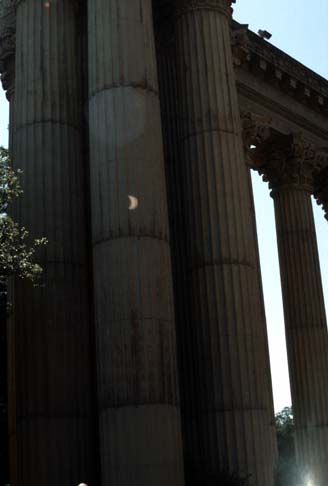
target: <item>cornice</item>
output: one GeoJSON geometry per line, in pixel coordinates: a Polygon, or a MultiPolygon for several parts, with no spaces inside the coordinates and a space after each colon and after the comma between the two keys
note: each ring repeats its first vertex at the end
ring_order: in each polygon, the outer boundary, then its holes
{"type": "Polygon", "coordinates": [[[254,106],[255,111],[255,105],[259,105],[267,110],[271,113],[274,119],[276,115],[282,117],[285,121],[298,126],[300,130],[312,133],[323,140],[328,140],[328,131],[327,126],[322,125],[322,117],[326,115],[321,113],[317,123],[315,123],[306,116],[306,112],[302,115],[293,109],[293,105],[289,106],[288,103],[284,103],[283,98],[280,102],[270,96],[262,93],[249,85],[237,79],[237,87],[240,98],[241,109],[253,111],[249,104],[254,106]],[[246,106],[243,106],[245,102],[246,106]]]}
{"type": "Polygon", "coordinates": [[[234,51],[234,55],[238,69],[249,70],[254,76],[263,80],[267,83],[286,93],[312,109],[325,113],[328,113],[328,80],[309,69],[270,43],[264,40],[250,30],[245,30],[246,27],[233,20],[232,27],[232,34],[234,37],[234,32],[243,32],[244,39],[242,49],[238,46],[234,51]]]}

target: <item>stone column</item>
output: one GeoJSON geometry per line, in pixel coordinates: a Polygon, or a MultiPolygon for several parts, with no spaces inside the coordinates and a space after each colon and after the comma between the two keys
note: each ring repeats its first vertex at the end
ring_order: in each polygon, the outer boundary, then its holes
{"type": "Polygon", "coordinates": [[[185,223],[184,241],[187,261],[187,304],[190,308],[190,320],[180,323],[179,332],[184,361],[181,365],[181,388],[186,395],[184,411],[186,467],[191,480],[195,477],[208,478],[225,469],[243,476],[252,475],[253,485],[272,485],[276,450],[268,350],[256,251],[256,242],[248,175],[243,152],[240,118],[230,41],[231,0],[180,0],[177,4],[175,27],[176,35],[179,117],[180,175],[179,187],[182,194],[182,207],[185,223]]]}
{"type": "Polygon", "coordinates": [[[325,486],[328,481],[328,341],[327,326],[311,197],[313,190],[312,172],[315,165],[314,153],[309,145],[299,137],[291,136],[272,136],[270,140],[258,148],[256,156],[259,170],[269,182],[274,200],[284,310],[291,391],[296,431],[297,458],[303,480],[307,475],[314,485],[325,486]]]}
{"type": "Polygon", "coordinates": [[[11,447],[12,457],[11,483],[17,486],[73,486],[83,482],[90,486],[98,484],[96,470],[95,423],[93,401],[92,340],[90,308],[91,295],[90,277],[87,261],[87,236],[85,180],[85,161],[83,147],[81,88],[81,51],[79,43],[79,13],[76,2],[72,0],[46,2],[35,0],[17,2],[16,67],[13,146],[14,167],[24,170],[21,179],[24,195],[18,199],[15,218],[29,229],[31,237],[47,236],[49,244],[37,257],[44,269],[41,287],[34,287],[28,282],[18,281],[14,282],[13,313],[10,325],[10,358],[13,365],[10,378],[11,447]]]}
{"type": "Polygon", "coordinates": [[[121,486],[152,486],[183,485],[183,476],[179,402],[177,388],[176,344],[173,305],[171,264],[161,126],[151,0],[89,0],[89,114],[91,183],[97,348],[99,409],[101,442],[102,480],[104,485],[121,486]]]}
{"type": "MultiPolygon", "coordinates": [[[[8,282],[5,284],[0,282],[0,353],[1,359],[0,368],[0,438],[0,483],[5,484],[10,483],[9,468],[9,438],[8,409],[10,409],[13,402],[10,396],[8,404],[8,373],[12,368],[10,359],[8,363],[8,342],[10,339],[10,329],[7,329],[7,312],[6,305],[8,301],[7,295],[9,288],[8,282]]],[[[9,149],[12,154],[13,115],[15,72],[15,43],[16,17],[12,0],[2,0],[0,4],[0,70],[2,87],[6,92],[6,96],[9,102],[10,115],[9,128],[9,149]]]]}

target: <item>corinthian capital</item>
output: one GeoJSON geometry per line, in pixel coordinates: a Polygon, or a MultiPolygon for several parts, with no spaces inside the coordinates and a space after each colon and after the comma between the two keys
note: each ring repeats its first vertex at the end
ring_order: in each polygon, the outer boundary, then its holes
{"type": "Polygon", "coordinates": [[[271,126],[272,118],[267,116],[253,113],[244,110],[241,114],[242,136],[246,161],[248,166],[257,170],[257,165],[254,156],[256,151],[256,147],[261,146],[265,140],[269,139],[271,135],[271,126]]]}
{"type": "Polygon", "coordinates": [[[277,191],[288,188],[297,188],[308,191],[312,194],[314,187],[314,176],[316,169],[316,163],[315,150],[312,144],[305,140],[301,134],[295,134],[283,135],[269,128],[261,139],[254,142],[255,146],[251,152],[252,166],[255,169],[262,175],[264,180],[269,182],[269,186],[272,190],[272,196],[277,191]]]}
{"type": "Polygon", "coordinates": [[[237,1],[235,0],[177,0],[177,12],[181,14],[193,10],[205,10],[218,11],[230,17],[232,13],[231,5],[237,1]]]}
{"type": "Polygon", "coordinates": [[[314,182],[314,196],[316,199],[318,204],[322,206],[325,212],[325,216],[328,221],[328,147],[326,148],[321,148],[316,151],[316,168],[314,182]]]}

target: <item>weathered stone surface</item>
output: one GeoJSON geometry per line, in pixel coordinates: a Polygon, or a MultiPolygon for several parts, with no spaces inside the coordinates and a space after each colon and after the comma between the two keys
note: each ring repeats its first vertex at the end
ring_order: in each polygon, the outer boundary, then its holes
{"type": "Polygon", "coordinates": [[[14,166],[24,171],[21,177],[24,196],[19,199],[14,216],[29,229],[32,237],[46,236],[50,242],[39,257],[44,270],[43,285],[35,288],[21,281],[14,282],[14,311],[9,328],[10,402],[11,483],[17,486],[48,485],[72,486],[83,482],[97,484],[95,435],[96,425],[93,414],[92,357],[92,331],[90,325],[90,274],[87,268],[85,166],[81,111],[81,89],[82,69],[80,63],[81,47],[78,43],[78,20],[71,1],[53,2],[49,10],[42,1],[26,0],[19,4],[17,12],[16,65],[14,116],[15,121],[12,131],[14,166]]]}
{"type": "Polygon", "coordinates": [[[179,404],[177,385],[176,348],[169,235],[161,126],[151,0],[89,0],[89,121],[93,255],[94,261],[99,410],[101,443],[102,482],[114,486],[177,485],[183,485],[183,467],[179,404]]]}
{"type": "Polygon", "coordinates": [[[326,479],[327,340],[310,193],[328,210],[328,186],[326,149],[328,137],[328,82],[231,19],[232,0],[89,0],[89,4],[76,0],[0,0],[0,72],[10,105],[10,146],[16,166],[23,168],[24,195],[17,208],[17,217],[31,230],[32,236],[46,235],[51,243],[40,258],[45,270],[45,287],[34,289],[15,283],[16,305],[9,336],[12,485],[70,485],[82,483],[122,486],[183,485],[179,400],[176,367],[176,344],[173,306],[177,313],[184,448],[188,480],[225,468],[251,475],[255,486],[271,486],[275,452],[270,373],[253,204],[247,164],[260,171],[272,186],[278,224],[286,318],[299,456],[316,480],[326,479]],[[90,315],[92,278],[87,269],[87,247],[92,231],[97,344],[98,404],[102,480],[96,476],[98,443],[92,405],[94,365],[91,354],[94,320],[90,315]],[[242,147],[237,90],[242,111],[256,111],[257,122],[248,119],[246,154],[242,147]],[[156,10],[162,110],[159,105],[151,3],[156,10]],[[163,118],[171,235],[168,228],[160,114],[163,118]],[[89,199],[85,187],[89,158],[91,173],[92,229],[88,227],[89,199]],[[90,157],[83,139],[82,111],[89,114],[90,157]],[[87,107],[80,91],[89,74],[89,102],[87,107]],[[170,242],[173,249],[175,301],[173,305],[170,242]],[[81,66],[81,48],[86,58],[89,43],[88,65],[81,66]],[[303,132],[306,138],[287,134],[303,132]],[[259,133],[258,121],[266,125],[259,133]],[[233,42],[234,69],[230,47],[233,42]]]}
{"type": "Polygon", "coordinates": [[[245,165],[230,42],[229,16],[218,7],[221,2],[185,2],[186,9],[178,8],[176,19],[176,58],[177,66],[179,122],[178,134],[179,158],[175,162],[181,168],[172,169],[171,179],[177,177],[179,196],[172,195],[177,212],[184,225],[173,238],[179,240],[181,254],[185,254],[184,268],[185,278],[181,271],[178,298],[186,298],[185,308],[190,308],[178,323],[181,363],[181,387],[183,396],[183,413],[185,457],[188,474],[204,476],[226,468],[242,475],[251,474],[255,484],[273,485],[273,467],[276,453],[273,420],[272,397],[268,350],[262,299],[260,288],[251,198],[247,169],[245,165]]]}

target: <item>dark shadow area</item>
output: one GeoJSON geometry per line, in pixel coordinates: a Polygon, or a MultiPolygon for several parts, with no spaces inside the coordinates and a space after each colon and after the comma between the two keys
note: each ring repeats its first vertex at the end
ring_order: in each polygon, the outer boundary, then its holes
{"type": "Polygon", "coordinates": [[[3,486],[9,483],[9,468],[8,445],[8,431],[7,408],[7,343],[6,320],[6,287],[4,283],[0,283],[0,486],[3,486]]]}

